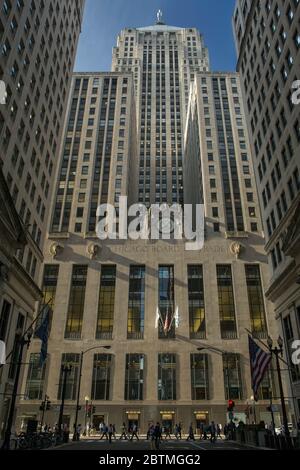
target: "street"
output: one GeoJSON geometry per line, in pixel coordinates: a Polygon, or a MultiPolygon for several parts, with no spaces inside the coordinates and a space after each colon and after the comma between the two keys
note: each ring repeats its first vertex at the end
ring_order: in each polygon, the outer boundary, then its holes
{"type": "MultiPolygon", "coordinates": [[[[150,442],[144,439],[137,441],[114,440],[110,445],[107,440],[92,439],[84,439],[79,442],[71,442],[62,446],[50,449],[48,450],[69,450],[67,451],[84,450],[111,451],[126,451],[130,450],[143,451],[150,451],[150,442]]],[[[160,451],[167,451],[171,453],[174,451],[196,451],[227,450],[255,450],[255,449],[243,446],[231,441],[219,440],[214,444],[209,441],[198,440],[194,442],[193,441],[179,440],[172,439],[167,441],[163,440],[160,446],[160,451]]]]}

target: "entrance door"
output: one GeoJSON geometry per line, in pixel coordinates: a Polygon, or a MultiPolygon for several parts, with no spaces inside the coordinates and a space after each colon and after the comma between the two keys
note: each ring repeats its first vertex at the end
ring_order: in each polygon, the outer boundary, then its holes
{"type": "Polygon", "coordinates": [[[105,418],[104,415],[93,415],[93,428],[97,430],[95,431],[99,431],[100,424],[105,422],[105,418]]]}
{"type": "Polygon", "coordinates": [[[168,429],[170,433],[173,433],[174,429],[174,414],[170,414],[172,413],[168,414],[163,414],[161,415],[162,425],[163,432],[166,432],[168,429]]]}
{"type": "Polygon", "coordinates": [[[200,435],[200,431],[201,429],[205,430],[209,424],[209,417],[208,413],[198,413],[195,415],[196,421],[196,434],[199,435],[200,435]]]}
{"type": "Polygon", "coordinates": [[[136,425],[139,432],[140,428],[140,415],[138,414],[128,414],[127,417],[128,427],[128,431],[131,430],[132,430],[133,426],[136,425]]]}

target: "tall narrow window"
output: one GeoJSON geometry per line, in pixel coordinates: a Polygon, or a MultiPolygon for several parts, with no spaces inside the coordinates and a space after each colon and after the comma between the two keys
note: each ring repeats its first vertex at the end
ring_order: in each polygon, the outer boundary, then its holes
{"type": "Polygon", "coordinates": [[[91,391],[92,400],[110,400],[110,393],[111,375],[112,359],[112,355],[108,354],[95,354],[94,357],[93,371],[92,386],[92,393],[91,391]]]}
{"type": "Polygon", "coordinates": [[[27,378],[25,395],[25,399],[30,400],[41,400],[43,397],[43,391],[45,375],[46,363],[45,361],[42,366],[40,363],[40,353],[34,353],[30,355],[28,373],[27,378]]]}
{"type": "Polygon", "coordinates": [[[191,376],[192,400],[209,400],[209,390],[208,367],[208,358],[207,354],[191,354],[191,376]]]}
{"type": "Polygon", "coordinates": [[[225,395],[225,399],[242,399],[242,384],[241,377],[240,358],[240,354],[223,354],[223,365],[224,381],[225,395]]]}
{"type": "Polygon", "coordinates": [[[206,337],[205,328],[205,312],[204,297],[203,274],[203,269],[201,265],[195,265],[191,266],[188,266],[188,287],[189,309],[190,337],[193,338],[202,339],[206,337]]]}
{"type": "Polygon", "coordinates": [[[263,293],[261,281],[260,270],[258,265],[246,265],[245,268],[249,304],[251,324],[252,333],[256,336],[264,339],[267,335],[266,319],[264,302],[263,297],[263,293]]]}
{"type": "Polygon", "coordinates": [[[112,339],[114,316],[115,293],[116,273],[116,266],[112,265],[108,266],[102,266],[101,271],[100,291],[98,309],[98,315],[96,335],[97,339],[112,339]]]}
{"type": "Polygon", "coordinates": [[[143,400],[144,373],[144,355],[140,354],[127,354],[126,357],[125,394],[125,400],[143,400]]]}
{"type": "Polygon", "coordinates": [[[258,392],[258,399],[263,400],[268,400],[272,398],[277,396],[276,391],[275,381],[274,379],[272,365],[268,367],[268,368],[259,387],[258,392]]]}
{"type": "MultiPolygon", "coordinates": [[[[79,369],[80,355],[72,353],[63,353],[62,356],[61,367],[66,366],[71,366],[71,372],[67,373],[66,382],[66,389],[65,400],[75,400],[76,398],[78,384],[79,374],[79,369]]],[[[63,373],[61,369],[58,391],[58,395],[57,400],[61,400],[62,396],[63,380],[63,373]]]]}
{"type": "Polygon", "coordinates": [[[67,319],[65,334],[65,338],[72,339],[80,339],[81,335],[82,326],[84,310],[85,294],[86,288],[87,270],[87,266],[74,266],[73,268],[71,289],[67,319]]]}
{"type": "Polygon", "coordinates": [[[11,304],[5,300],[3,300],[0,319],[0,340],[5,342],[8,329],[10,313],[11,308],[11,304]]]}
{"type": "Polygon", "coordinates": [[[145,286],[145,266],[130,266],[129,293],[128,318],[127,335],[128,339],[143,339],[144,328],[145,286]]]}
{"type": "Polygon", "coordinates": [[[165,338],[166,339],[175,338],[175,325],[173,320],[175,311],[174,310],[174,266],[159,266],[159,292],[158,305],[160,314],[159,331],[159,339],[165,338]]]}
{"type": "Polygon", "coordinates": [[[176,354],[159,354],[158,357],[158,400],[176,400],[176,354]]]}
{"type": "Polygon", "coordinates": [[[15,335],[13,348],[10,363],[9,373],[8,375],[10,379],[14,379],[16,373],[17,365],[19,359],[20,347],[20,340],[22,337],[24,329],[25,323],[25,316],[20,313],[19,313],[16,327],[16,331],[15,335]]]}
{"type": "Polygon", "coordinates": [[[221,333],[221,337],[224,339],[235,339],[237,335],[235,313],[234,297],[231,267],[230,265],[218,265],[217,268],[218,297],[219,303],[220,321],[221,333]]]}
{"type": "MultiPolygon", "coordinates": [[[[51,309],[53,313],[56,291],[58,281],[59,265],[45,265],[44,270],[42,290],[44,296],[43,300],[43,304],[48,304],[51,309]]],[[[40,327],[45,317],[46,310],[44,310],[45,313],[41,315],[37,321],[36,326],[36,330],[40,327]]],[[[41,304],[41,309],[43,306],[41,304]]],[[[50,332],[50,326],[49,329],[50,332]]]]}

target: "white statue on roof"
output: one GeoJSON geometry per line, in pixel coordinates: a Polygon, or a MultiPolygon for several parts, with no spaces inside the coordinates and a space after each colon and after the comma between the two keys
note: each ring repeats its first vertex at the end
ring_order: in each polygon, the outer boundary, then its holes
{"type": "Polygon", "coordinates": [[[163,14],[161,9],[159,9],[157,13],[157,23],[160,24],[162,23],[163,14]]]}

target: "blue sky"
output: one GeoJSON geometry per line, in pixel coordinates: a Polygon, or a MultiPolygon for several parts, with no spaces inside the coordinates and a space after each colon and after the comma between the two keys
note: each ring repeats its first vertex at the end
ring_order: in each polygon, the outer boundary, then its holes
{"type": "Polygon", "coordinates": [[[110,71],[112,48],[116,43],[117,34],[125,27],[135,27],[148,26],[155,23],[156,13],[159,8],[163,10],[165,23],[173,26],[196,27],[202,32],[206,45],[209,49],[212,70],[229,71],[235,70],[236,58],[231,22],[231,18],[234,7],[235,0],[86,0],[84,19],[78,50],[75,71],[110,71]]]}

